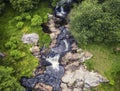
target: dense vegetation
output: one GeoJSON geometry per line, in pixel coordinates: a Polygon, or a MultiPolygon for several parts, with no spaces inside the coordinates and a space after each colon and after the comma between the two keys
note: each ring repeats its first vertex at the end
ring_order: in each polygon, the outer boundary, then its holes
{"type": "Polygon", "coordinates": [[[49,45],[50,41],[49,35],[44,33],[41,26],[42,23],[47,21],[47,13],[51,13],[51,9],[47,6],[49,6],[47,1],[37,0],[0,0],[0,42],[0,52],[4,53],[5,55],[5,57],[4,58],[0,58],[0,91],[23,91],[23,87],[20,86],[19,80],[21,77],[22,76],[31,76],[34,69],[37,67],[38,63],[38,59],[32,56],[32,55],[29,50],[32,45],[23,44],[21,40],[23,34],[26,33],[34,33],[32,32],[39,34],[39,42],[40,48],[44,43],[46,47],[49,45]]]}
{"type": "Polygon", "coordinates": [[[98,3],[97,0],[86,0],[83,2],[77,7],[72,10],[71,13],[70,18],[71,22],[70,22],[71,27],[70,29],[73,34],[78,41],[79,44],[85,44],[93,42],[100,43],[104,42],[105,43],[116,43],[120,42],[120,18],[120,11],[119,13],[120,7],[120,0],[111,0],[107,1],[107,0],[101,3],[98,3]]]}
{"type": "Polygon", "coordinates": [[[114,52],[114,51],[116,47],[120,48],[120,6],[120,0],[84,0],[82,3],[77,6],[75,5],[74,9],[71,12],[69,16],[70,16],[70,30],[76,39],[80,47],[82,47],[82,48],[90,51],[94,56],[91,60],[87,61],[86,64],[89,70],[93,70],[93,69],[109,79],[110,81],[110,83],[108,84],[104,84],[96,88],[93,88],[93,91],[97,91],[95,90],[102,91],[120,91],[120,68],[120,52],[114,52]]]}

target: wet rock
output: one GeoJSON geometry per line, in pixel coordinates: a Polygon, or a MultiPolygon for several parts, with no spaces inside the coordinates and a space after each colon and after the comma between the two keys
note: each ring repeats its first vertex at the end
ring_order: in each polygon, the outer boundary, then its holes
{"type": "Polygon", "coordinates": [[[37,67],[35,71],[33,72],[34,76],[39,75],[44,73],[45,69],[46,68],[41,67],[37,67]]]}
{"type": "Polygon", "coordinates": [[[37,85],[36,83],[35,90],[36,91],[52,91],[53,87],[52,89],[52,86],[44,84],[45,83],[38,83],[37,85]]]}
{"type": "Polygon", "coordinates": [[[38,79],[38,82],[41,83],[47,84],[53,87],[53,90],[51,91],[61,91],[60,85],[61,81],[62,80],[60,80],[64,73],[64,68],[61,66],[59,66],[59,70],[53,69],[53,67],[51,66],[49,66],[45,69],[47,70],[43,73],[45,74],[38,75],[34,78],[38,79]]]}
{"type": "Polygon", "coordinates": [[[63,67],[61,66],[60,65],[57,71],[57,69],[53,69],[53,67],[51,66],[50,66],[46,67],[46,69],[45,73],[46,73],[58,79],[61,79],[64,74],[64,70],[65,71],[63,67]]]}
{"type": "Polygon", "coordinates": [[[59,42],[57,41],[58,42],[54,48],[52,48],[50,49],[56,53],[60,54],[61,55],[65,53],[70,50],[70,45],[69,47],[70,44],[66,41],[68,40],[60,40],[59,42]]]}
{"type": "Polygon", "coordinates": [[[37,44],[37,43],[39,39],[39,38],[38,34],[34,33],[30,33],[32,34],[24,34],[22,37],[22,39],[23,43],[32,44],[37,44]]]}
{"type": "Polygon", "coordinates": [[[32,78],[22,77],[20,81],[22,86],[24,86],[26,88],[32,88],[30,89],[34,88],[34,87],[38,81],[36,78],[32,78]]]}

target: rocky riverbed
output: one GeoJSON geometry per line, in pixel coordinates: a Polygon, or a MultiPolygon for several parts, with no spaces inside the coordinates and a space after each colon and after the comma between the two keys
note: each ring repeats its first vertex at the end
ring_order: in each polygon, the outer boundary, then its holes
{"type": "Polygon", "coordinates": [[[72,0],[64,0],[64,2],[63,3],[59,2],[55,10],[55,15],[52,15],[48,14],[49,19],[47,24],[43,26],[47,27],[49,34],[52,40],[50,45],[49,48],[45,48],[44,45],[40,50],[39,46],[36,45],[38,41],[39,36],[36,34],[35,33],[31,34],[23,35],[22,39],[23,43],[31,43],[36,44],[30,50],[34,56],[38,58],[39,60],[39,64],[35,71],[34,72],[34,77],[29,78],[25,77],[22,77],[21,80],[21,85],[25,87],[26,89],[26,91],[32,91],[33,89],[36,91],[82,91],[90,89],[92,87],[98,86],[101,82],[108,82],[108,80],[100,75],[99,73],[92,71],[88,71],[84,63],[84,61],[88,60],[89,59],[94,56],[90,53],[90,52],[82,50],[81,48],[78,48],[77,43],[73,36],[71,34],[68,29],[69,27],[66,17],[68,12],[63,9],[65,8],[60,5],[63,4],[68,5],[72,4],[72,0]]]}

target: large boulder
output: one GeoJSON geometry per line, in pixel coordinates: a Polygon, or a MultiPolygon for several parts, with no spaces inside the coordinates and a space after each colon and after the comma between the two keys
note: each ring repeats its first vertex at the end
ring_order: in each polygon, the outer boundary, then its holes
{"type": "MultiPolygon", "coordinates": [[[[91,71],[91,72],[87,70],[85,66],[83,65],[79,65],[81,64],[77,61],[75,62],[74,62],[66,66],[65,69],[66,70],[64,76],[62,77],[62,81],[63,83],[67,83],[67,87],[68,86],[72,88],[76,88],[76,90],[74,91],[81,91],[78,89],[81,89],[88,88],[88,89],[92,87],[98,86],[101,82],[108,82],[108,81],[107,79],[103,77],[99,74],[96,72],[91,71]]],[[[62,87],[64,88],[64,86],[62,83],[62,87]]]]}
{"type": "Polygon", "coordinates": [[[39,35],[35,33],[30,33],[32,34],[24,34],[22,37],[22,39],[23,43],[32,44],[37,44],[37,43],[39,39],[39,35]]]}

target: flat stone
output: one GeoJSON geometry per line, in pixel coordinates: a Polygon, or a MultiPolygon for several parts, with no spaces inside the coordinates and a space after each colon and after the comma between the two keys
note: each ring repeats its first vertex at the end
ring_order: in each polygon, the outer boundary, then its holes
{"type": "Polygon", "coordinates": [[[37,85],[36,83],[35,90],[38,91],[52,91],[52,86],[44,84],[45,83],[38,83],[37,85]]]}
{"type": "Polygon", "coordinates": [[[32,44],[37,44],[37,43],[39,39],[39,38],[38,34],[34,33],[30,33],[32,34],[24,34],[22,37],[22,39],[23,43],[32,44]]]}
{"type": "Polygon", "coordinates": [[[82,58],[83,55],[80,53],[73,53],[70,52],[66,53],[66,54],[63,59],[64,60],[75,61],[81,58],[82,58]]]}

